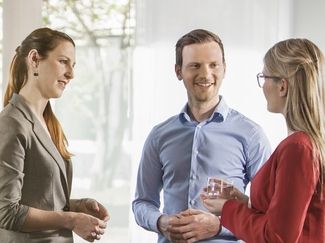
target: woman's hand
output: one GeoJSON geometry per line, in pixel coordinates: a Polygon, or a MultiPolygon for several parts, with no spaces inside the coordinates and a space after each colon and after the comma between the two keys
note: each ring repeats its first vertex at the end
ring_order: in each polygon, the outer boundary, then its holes
{"type": "Polygon", "coordinates": [[[221,214],[222,209],[224,204],[228,199],[220,198],[210,198],[205,194],[207,193],[201,193],[200,198],[201,196],[201,200],[204,206],[205,207],[212,213],[218,216],[222,215],[221,214]]]}
{"type": "Polygon", "coordinates": [[[104,221],[99,219],[99,218],[83,213],[71,213],[72,215],[72,225],[71,230],[82,238],[90,242],[92,242],[95,240],[99,240],[104,233],[105,233],[105,229],[107,225],[108,224],[104,221]]]}
{"type": "Polygon", "coordinates": [[[71,200],[75,203],[74,208],[73,206],[75,212],[79,212],[91,215],[106,222],[109,220],[109,214],[105,207],[101,204],[95,200],[90,198],[82,198],[84,199],[75,200],[71,200]]]}
{"type": "Polygon", "coordinates": [[[243,203],[248,204],[249,198],[249,197],[237,189],[238,188],[233,187],[233,189],[227,195],[223,195],[223,197],[212,198],[207,195],[207,188],[204,188],[203,192],[200,195],[201,200],[204,206],[205,207],[212,213],[218,216],[220,216],[224,205],[227,200],[234,199],[238,200],[243,203]]]}

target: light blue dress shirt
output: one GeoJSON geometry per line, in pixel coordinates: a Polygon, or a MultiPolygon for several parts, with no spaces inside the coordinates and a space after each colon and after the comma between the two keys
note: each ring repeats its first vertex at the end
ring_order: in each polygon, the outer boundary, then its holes
{"type": "MultiPolygon", "coordinates": [[[[206,184],[208,176],[215,176],[229,179],[234,182],[234,186],[243,192],[258,170],[271,154],[271,149],[269,141],[260,126],[240,113],[228,107],[222,97],[214,112],[208,120],[199,123],[190,119],[186,105],[179,115],[174,116],[153,128],[145,142],[139,166],[135,197],[132,206],[136,221],[139,225],[148,230],[159,233],[158,243],[170,242],[161,235],[157,227],[157,220],[162,214],[159,209],[161,205],[160,193],[163,189],[163,213],[169,215],[178,213],[189,208],[198,209],[208,211],[203,207],[199,196],[206,184]]],[[[236,238],[224,227],[218,236],[199,242],[237,242],[236,238]]]]}

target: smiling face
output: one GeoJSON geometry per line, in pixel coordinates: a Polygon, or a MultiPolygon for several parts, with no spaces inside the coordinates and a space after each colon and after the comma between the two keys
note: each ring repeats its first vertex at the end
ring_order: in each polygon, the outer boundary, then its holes
{"type": "Polygon", "coordinates": [[[183,49],[182,53],[183,61],[182,66],[178,65],[175,66],[176,74],[179,80],[183,80],[185,86],[187,90],[189,106],[203,106],[201,105],[215,106],[219,101],[218,93],[223,79],[225,75],[225,63],[223,63],[222,52],[218,43],[212,41],[204,43],[187,45],[183,49]]]}
{"type": "Polygon", "coordinates": [[[67,41],[61,41],[58,45],[54,50],[49,52],[47,57],[43,59],[40,59],[37,67],[38,75],[35,83],[36,87],[42,96],[47,99],[53,98],[57,98],[61,96],[66,86],[70,81],[73,77],[73,70],[75,63],[75,48],[71,42],[67,41]]]}

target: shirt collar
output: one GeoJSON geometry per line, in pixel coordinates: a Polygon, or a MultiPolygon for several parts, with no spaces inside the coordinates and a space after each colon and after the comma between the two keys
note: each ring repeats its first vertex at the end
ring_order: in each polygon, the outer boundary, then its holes
{"type": "MultiPolygon", "coordinates": [[[[220,95],[220,100],[213,113],[206,121],[206,123],[213,122],[223,122],[226,118],[229,111],[229,108],[224,98],[220,95]]],[[[180,112],[179,117],[182,123],[187,122],[193,122],[190,117],[188,113],[188,102],[183,108],[181,111],[181,114],[180,112]]]]}

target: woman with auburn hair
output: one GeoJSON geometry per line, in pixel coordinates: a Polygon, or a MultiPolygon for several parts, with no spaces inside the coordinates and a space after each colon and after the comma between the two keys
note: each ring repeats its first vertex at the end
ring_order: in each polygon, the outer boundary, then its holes
{"type": "Polygon", "coordinates": [[[299,243],[320,243],[325,242],[325,203],[324,199],[325,147],[325,90],[324,57],[320,49],[313,43],[306,39],[289,39],[277,43],[269,49],[264,58],[264,71],[257,75],[258,83],[263,90],[267,103],[267,108],[270,112],[279,113],[284,116],[289,134],[278,146],[269,159],[263,166],[252,181],[250,195],[251,203],[248,203],[248,198],[237,190],[233,190],[230,196],[211,200],[205,193],[201,194],[203,204],[212,212],[221,216],[221,224],[229,229],[239,238],[248,243],[299,243]]]}
{"type": "Polygon", "coordinates": [[[7,243],[11,242],[28,243],[45,242],[66,243],[73,242],[72,231],[87,241],[92,242],[99,239],[104,232],[109,216],[105,207],[93,199],[70,199],[72,176],[72,170],[71,155],[67,148],[67,141],[61,126],[51,108],[50,99],[59,98],[73,77],[75,61],[75,45],[73,40],[65,33],[47,28],[38,28],[28,35],[17,49],[10,68],[10,77],[4,98],[4,108],[0,114],[0,243],[7,243]]]}

